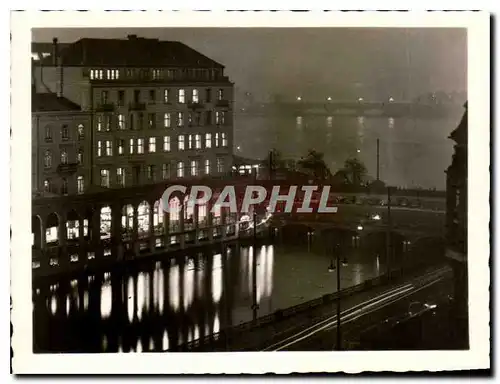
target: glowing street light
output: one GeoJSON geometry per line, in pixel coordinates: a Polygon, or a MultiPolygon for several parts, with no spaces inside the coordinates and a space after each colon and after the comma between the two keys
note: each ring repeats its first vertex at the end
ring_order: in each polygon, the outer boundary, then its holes
{"type": "Polygon", "coordinates": [[[377,221],[381,219],[380,215],[378,214],[376,214],[372,216],[372,219],[377,221]]]}
{"type": "Polygon", "coordinates": [[[297,101],[301,101],[302,99],[301,95],[300,97],[299,95],[297,98],[297,101]]]}
{"type": "Polygon", "coordinates": [[[390,103],[394,102],[394,98],[392,97],[390,97],[389,100],[389,102],[392,102],[390,103]]]}
{"type": "Polygon", "coordinates": [[[359,149],[357,149],[357,153],[360,153],[362,151],[359,149]]]}
{"type": "Polygon", "coordinates": [[[363,97],[359,97],[358,100],[358,102],[363,102],[364,101],[363,97]]]}
{"type": "Polygon", "coordinates": [[[331,101],[332,99],[329,95],[327,98],[327,101],[331,101]]]}
{"type": "Polygon", "coordinates": [[[363,230],[363,226],[362,225],[358,225],[357,228],[358,231],[362,231],[363,230]]]}

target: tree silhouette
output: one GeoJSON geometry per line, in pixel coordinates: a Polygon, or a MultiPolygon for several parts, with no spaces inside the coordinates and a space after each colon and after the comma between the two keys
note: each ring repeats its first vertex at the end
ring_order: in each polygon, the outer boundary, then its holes
{"type": "Polygon", "coordinates": [[[306,171],[317,179],[325,179],[331,177],[331,173],[325,162],[323,153],[318,152],[314,150],[309,150],[306,156],[302,158],[298,161],[298,165],[306,171]]]}
{"type": "Polygon", "coordinates": [[[365,177],[367,173],[367,170],[364,164],[359,160],[355,158],[350,158],[345,161],[343,170],[349,181],[353,185],[358,186],[362,184],[365,177]]]}

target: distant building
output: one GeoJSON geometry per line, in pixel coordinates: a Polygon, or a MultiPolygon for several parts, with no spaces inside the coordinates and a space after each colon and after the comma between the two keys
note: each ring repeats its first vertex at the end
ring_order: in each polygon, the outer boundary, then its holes
{"type": "Polygon", "coordinates": [[[35,196],[42,197],[62,195],[81,194],[87,190],[90,177],[90,171],[89,160],[91,156],[90,141],[90,113],[81,111],[80,106],[62,97],[47,93],[42,94],[32,93],[32,191],[35,196]]]}
{"type": "Polygon", "coordinates": [[[454,294],[455,298],[455,316],[458,332],[457,339],[463,340],[467,340],[468,336],[468,300],[467,239],[467,203],[468,195],[467,191],[468,171],[467,165],[468,151],[467,147],[468,125],[467,102],[465,105],[465,112],[460,123],[456,129],[450,134],[450,138],[456,143],[454,147],[454,152],[451,165],[447,168],[447,197],[446,201],[447,205],[446,220],[446,240],[447,244],[446,255],[449,259],[452,265],[454,273],[455,290],[454,294]]]}
{"type": "Polygon", "coordinates": [[[131,34],[127,39],[81,39],[76,42],[61,47],[55,38],[50,53],[47,45],[33,44],[33,83],[36,93],[49,94],[80,106],[81,111],[90,113],[88,134],[91,147],[88,158],[91,169],[88,183],[105,188],[120,188],[155,183],[168,179],[226,174],[231,170],[233,139],[233,85],[225,75],[222,65],[179,42],[141,38],[131,34]]]}

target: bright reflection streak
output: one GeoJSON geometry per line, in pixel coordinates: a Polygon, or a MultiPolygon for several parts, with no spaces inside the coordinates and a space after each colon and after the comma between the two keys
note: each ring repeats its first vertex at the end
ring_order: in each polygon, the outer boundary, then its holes
{"type": "Polygon", "coordinates": [[[188,343],[192,341],[193,341],[193,329],[191,328],[188,329],[187,341],[188,343]]]}
{"type": "Polygon", "coordinates": [[[102,350],[105,351],[106,351],[108,345],[108,341],[106,335],[103,335],[102,342],[102,350]]]}
{"type": "Polygon", "coordinates": [[[184,266],[184,275],[183,290],[184,288],[183,297],[183,302],[185,311],[192,304],[194,297],[194,288],[195,278],[194,261],[190,258],[184,266]]]}
{"type": "Polygon", "coordinates": [[[136,352],[139,353],[141,353],[143,350],[142,344],[142,340],[139,338],[137,342],[136,348],[136,352]]]}
{"type": "Polygon", "coordinates": [[[333,118],[332,116],[328,116],[327,119],[327,127],[330,128],[333,126],[333,118]]]}
{"type": "Polygon", "coordinates": [[[214,334],[219,332],[220,330],[220,326],[219,315],[216,311],[213,326],[213,332],[214,334]]]}
{"type": "Polygon", "coordinates": [[[57,301],[56,296],[54,293],[51,297],[50,302],[50,310],[52,315],[56,315],[55,314],[57,310],[57,301]]]}
{"type": "Polygon", "coordinates": [[[112,292],[111,281],[106,281],[108,282],[104,282],[101,288],[101,303],[100,307],[101,313],[101,317],[102,319],[106,319],[110,316],[112,307],[112,292]]]}
{"type": "Polygon", "coordinates": [[[380,268],[380,260],[378,255],[377,254],[376,262],[376,266],[377,274],[379,274],[380,268]]]}
{"type": "Polygon", "coordinates": [[[118,353],[123,353],[123,348],[121,339],[119,336],[118,341],[118,353]]]}
{"type": "Polygon", "coordinates": [[[137,280],[137,301],[136,314],[138,319],[141,320],[144,308],[145,296],[145,285],[146,287],[144,272],[140,272],[138,275],[137,280]]]}
{"type": "Polygon", "coordinates": [[[266,296],[269,297],[272,295],[273,287],[273,280],[274,258],[274,247],[273,245],[269,245],[267,250],[266,271],[266,296]]]}
{"type": "Polygon", "coordinates": [[[257,294],[256,292],[257,299],[257,303],[261,303],[260,302],[262,295],[266,288],[265,283],[265,273],[267,269],[266,267],[267,257],[267,253],[264,246],[262,246],[257,255],[257,294]]]}
{"type": "Polygon", "coordinates": [[[149,341],[149,351],[153,351],[154,349],[154,341],[152,336],[149,341]]]}
{"type": "Polygon", "coordinates": [[[220,301],[222,294],[222,256],[221,254],[217,254],[213,256],[212,280],[212,296],[213,300],[216,304],[220,301]]]}
{"type": "Polygon", "coordinates": [[[83,304],[84,310],[85,312],[88,308],[89,302],[89,295],[88,291],[84,291],[83,296],[83,304]]]}
{"type": "Polygon", "coordinates": [[[134,282],[132,277],[130,276],[128,280],[127,287],[127,309],[129,322],[132,323],[134,316],[134,307],[133,309],[134,301],[134,282]]]}
{"type": "Polygon", "coordinates": [[[200,330],[198,324],[195,324],[194,327],[194,340],[196,340],[200,338],[200,330]]]}
{"type": "Polygon", "coordinates": [[[179,265],[176,264],[171,266],[169,273],[169,298],[170,306],[175,310],[173,311],[178,311],[180,302],[179,294],[180,296],[179,287],[180,278],[179,273],[179,265]]]}
{"type": "Polygon", "coordinates": [[[169,349],[169,343],[168,334],[167,330],[165,330],[163,335],[162,342],[162,350],[165,351],[169,349]]]}
{"type": "Polygon", "coordinates": [[[183,338],[182,332],[183,331],[179,330],[178,335],[179,335],[178,340],[178,346],[182,345],[184,343],[183,338]]]}
{"type": "Polygon", "coordinates": [[[155,271],[155,280],[153,284],[155,288],[156,297],[155,300],[159,314],[161,315],[163,313],[164,301],[164,273],[163,269],[159,266],[158,265],[155,271]]]}
{"type": "Polygon", "coordinates": [[[247,272],[248,280],[248,292],[252,292],[253,290],[253,270],[254,250],[253,246],[250,246],[248,251],[247,264],[247,268],[248,274],[247,272]]]}
{"type": "Polygon", "coordinates": [[[199,265],[198,270],[197,268],[196,274],[197,284],[196,282],[197,288],[197,294],[200,299],[203,295],[203,286],[205,270],[204,269],[204,265],[199,265]]]}
{"type": "Polygon", "coordinates": [[[204,328],[205,328],[204,336],[206,336],[210,334],[210,330],[209,325],[210,324],[206,323],[204,328]]]}
{"type": "Polygon", "coordinates": [[[66,315],[69,315],[70,309],[70,297],[69,293],[66,297],[66,315]]]}

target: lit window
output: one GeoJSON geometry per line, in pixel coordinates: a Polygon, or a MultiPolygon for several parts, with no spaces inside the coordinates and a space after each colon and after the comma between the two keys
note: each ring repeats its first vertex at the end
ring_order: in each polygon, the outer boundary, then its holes
{"type": "Polygon", "coordinates": [[[215,146],[216,148],[219,147],[219,133],[215,133],[215,146]]]}
{"type": "Polygon", "coordinates": [[[122,187],[126,186],[125,185],[125,172],[124,168],[117,168],[116,172],[117,180],[117,184],[122,187]]]}
{"type": "Polygon", "coordinates": [[[153,69],[152,74],[153,75],[153,79],[160,79],[161,77],[161,70],[159,69],[153,69]]]}
{"type": "Polygon", "coordinates": [[[228,142],[226,133],[222,132],[224,133],[221,133],[222,137],[222,145],[223,147],[227,147],[228,146],[228,142]]]}
{"type": "Polygon", "coordinates": [[[121,130],[125,130],[126,128],[125,122],[125,118],[124,114],[119,114],[118,117],[118,129],[121,130]]]}
{"type": "Polygon", "coordinates": [[[50,192],[50,186],[51,188],[50,182],[47,178],[46,181],[45,179],[43,184],[44,188],[44,191],[49,192],[50,192]]]}
{"type": "Polygon", "coordinates": [[[103,116],[99,115],[96,117],[97,131],[102,131],[102,117],[103,116]]]}
{"type": "Polygon", "coordinates": [[[192,147],[193,135],[188,135],[188,149],[192,149],[193,145],[192,147]]]}
{"type": "Polygon", "coordinates": [[[97,154],[98,157],[102,156],[102,148],[103,147],[102,143],[103,145],[102,141],[98,141],[97,154]]]}
{"type": "Polygon", "coordinates": [[[198,161],[194,160],[192,160],[191,163],[191,175],[193,176],[197,176],[198,174],[198,161]]]}
{"type": "Polygon", "coordinates": [[[52,164],[52,155],[49,149],[45,151],[44,160],[44,167],[47,168],[51,168],[52,164]]]}
{"type": "Polygon", "coordinates": [[[129,142],[129,150],[130,154],[133,154],[134,152],[134,139],[130,139],[129,142]]]}
{"type": "Polygon", "coordinates": [[[123,139],[120,139],[117,141],[118,153],[120,155],[124,154],[124,150],[125,142],[123,139]]]}
{"type": "Polygon", "coordinates": [[[217,158],[217,172],[219,173],[223,173],[224,171],[224,159],[222,158],[217,158]]]}
{"type": "Polygon", "coordinates": [[[206,133],[205,136],[205,147],[207,148],[211,148],[212,146],[212,135],[210,133],[206,133]]]}
{"type": "Polygon", "coordinates": [[[68,183],[66,178],[63,178],[62,181],[61,188],[61,192],[63,195],[67,195],[68,193],[68,183]]]}
{"type": "Polygon", "coordinates": [[[219,89],[217,93],[217,99],[219,100],[223,100],[224,95],[223,93],[223,89],[219,89]]]}
{"type": "Polygon", "coordinates": [[[148,128],[151,129],[155,129],[156,127],[156,115],[155,113],[152,113],[148,114],[148,128]]]}
{"type": "Polygon", "coordinates": [[[77,179],[77,192],[80,194],[84,192],[84,177],[82,176],[78,176],[77,179]]]}
{"type": "Polygon", "coordinates": [[[182,104],[185,103],[185,90],[183,89],[179,89],[178,92],[178,102],[182,104]]]}
{"type": "Polygon", "coordinates": [[[78,151],[77,156],[77,161],[79,165],[83,164],[83,149],[80,148],[78,151]]]}
{"type": "Polygon", "coordinates": [[[199,93],[198,89],[193,89],[192,92],[192,102],[194,103],[198,103],[199,101],[199,93]]]}
{"type": "Polygon", "coordinates": [[[164,136],[164,142],[163,149],[166,153],[167,152],[171,150],[170,141],[170,136],[164,136]]]}
{"type": "Polygon", "coordinates": [[[224,125],[225,121],[225,112],[221,111],[216,111],[216,115],[215,113],[216,119],[216,124],[219,125],[224,125]]]}
{"type": "Polygon", "coordinates": [[[195,137],[195,148],[197,149],[201,149],[201,136],[200,134],[196,134],[195,137]]]}
{"type": "Polygon", "coordinates": [[[184,124],[184,116],[183,112],[178,112],[177,117],[177,126],[182,127],[184,124]]]}
{"type": "Polygon", "coordinates": [[[109,140],[105,142],[106,146],[106,156],[112,156],[112,141],[109,140]]]}
{"type": "Polygon", "coordinates": [[[84,126],[83,124],[79,124],[77,128],[78,132],[78,136],[80,140],[84,138],[84,126]]]}
{"type": "Polygon", "coordinates": [[[179,135],[178,138],[178,150],[184,150],[185,148],[185,140],[184,135],[179,135]]]}
{"type": "Polygon", "coordinates": [[[169,113],[165,113],[164,116],[164,128],[168,128],[171,127],[171,114],[169,113]]]}
{"type": "Polygon", "coordinates": [[[155,153],[156,151],[156,138],[154,137],[150,137],[149,140],[149,153],[155,153]]]}
{"type": "Polygon", "coordinates": [[[48,141],[52,140],[52,127],[49,125],[48,124],[45,128],[45,140],[48,141]]]}
{"type": "Polygon", "coordinates": [[[168,179],[170,176],[170,168],[169,164],[163,164],[162,167],[162,178],[164,179],[168,179]]]}
{"type": "Polygon", "coordinates": [[[143,154],[144,152],[144,139],[140,138],[138,139],[137,140],[137,153],[139,154],[143,154]]]}
{"type": "Polygon", "coordinates": [[[210,161],[211,160],[207,159],[205,161],[205,174],[208,175],[210,174],[210,161]]]}
{"type": "Polygon", "coordinates": [[[67,154],[66,150],[62,150],[61,153],[60,160],[61,158],[61,164],[67,164],[68,162],[68,152],[67,154]]]}
{"type": "Polygon", "coordinates": [[[169,103],[169,89],[165,89],[164,92],[164,103],[169,103]]]}
{"type": "Polygon", "coordinates": [[[110,173],[108,169],[101,169],[100,176],[101,174],[101,186],[109,188],[110,182],[110,173]]]}
{"type": "Polygon", "coordinates": [[[190,126],[191,128],[192,124],[192,113],[190,112],[188,112],[188,126],[190,126]]]}
{"type": "Polygon", "coordinates": [[[184,177],[184,163],[182,162],[178,162],[177,167],[177,177],[181,178],[184,177]]]}

